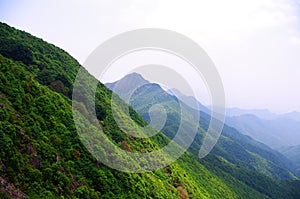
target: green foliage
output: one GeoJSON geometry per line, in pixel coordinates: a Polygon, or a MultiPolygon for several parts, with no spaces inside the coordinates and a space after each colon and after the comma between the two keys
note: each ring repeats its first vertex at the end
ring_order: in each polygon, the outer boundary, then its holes
{"type": "MultiPolygon", "coordinates": [[[[284,198],[285,195],[291,198],[297,198],[285,183],[285,181],[278,182],[273,180],[293,180],[297,179],[293,173],[288,161],[282,155],[275,151],[238,132],[229,126],[225,125],[221,136],[212,152],[214,158],[207,158],[201,161],[202,164],[206,165],[208,169],[214,172],[217,176],[225,181],[227,185],[243,198],[249,198],[251,194],[255,198],[262,198],[267,196],[273,198],[284,198]],[[222,164],[218,164],[215,158],[222,158],[222,164]],[[260,196],[257,192],[261,193],[260,196]]],[[[150,119],[148,112],[150,107],[156,104],[163,105],[167,112],[167,117],[165,125],[161,131],[170,138],[173,138],[178,129],[180,122],[181,110],[179,102],[174,96],[170,95],[156,84],[148,84],[137,89],[131,97],[130,103],[149,123],[150,119]]],[[[203,136],[207,130],[211,118],[208,114],[201,112],[200,127],[189,150],[197,158],[200,147],[202,143],[203,136]]],[[[132,80],[136,74],[131,74],[118,81],[118,85],[120,82],[128,87],[126,91],[121,90],[116,90],[120,96],[126,96],[126,92],[130,92],[130,88],[134,88],[138,82],[134,81],[135,84],[131,84],[132,80]]],[[[114,89],[113,85],[117,83],[112,83],[107,85],[114,89]]],[[[189,113],[192,115],[195,110],[190,109],[189,113]]],[[[139,77],[135,77],[141,81],[147,81],[139,77]]],[[[186,122],[191,125],[190,121],[186,120],[186,122]]],[[[195,169],[188,169],[192,172],[195,169]]]]}
{"type": "MultiPolygon", "coordinates": [[[[119,172],[100,163],[90,154],[80,141],[76,128],[73,121],[71,102],[73,84],[78,70],[81,66],[66,52],[27,33],[12,28],[5,24],[0,23],[0,129],[0,198],[99,198],[176,198],[189,196],[191,198],[264,198],[273,197],[279,191],[285,192],[290,199],[299,197],[299,181],[289,181],[275,184],[267,177],[258,178],[255,172],[251,173],[247,170],[238,171],[236,166],[229,167],[230,163],[224,159],[225,164],[220,164],[214,159],[200,163],[195,155],[187,152],[177,161],[165,168],[141,174],[119,172]],[[257,178],[253,183],[247,178],[248,173],[253,178],[257,178]],[[265,191],[261,189],[264,185],[268,186],[265,191]],[[259,183],[260,179],[265,179],[264,183],[259,183]],[[239,179],[239,174],[244,174],[239,179]],[[221,165],[216,167],[215,163],[221,165]]],[[[132,137],[118,127],[112,115],[111,108],[111,92],[103,84],[99,83],[96,90],[96,101],[95,105],[97,118],[108,139],[121,148],[125,150],[136,152],[147,152],[156,150],[170,142],[167,137],[160,133],[150,139],[140,139],[132,137]]],[[[135,124],[123,113],[121,107],[127,105],[119,99],[121,104],[118,110],[126,128],[135,128],[139,125],[144,126],[148,123],[130,107],[130,115],[135,124]]],[[[82,89],[81,97],[75,104],[79,107],[83,118],[87,117],[92,107],[85,107],[84,102],[93,96],[82,89]]],[[[197,149],[202,139],[201,133],[207,128],[207,122],[204,122],[205,128],[200,130],[192,149],[197,149]]],[[[168,131],[171,137],[178,126],[171,126],[172,122],[168,121],[170,125],[168,131]]],[[[175,111],[171,112],[170,116],[176,124],[178,118],[175,111]]],[[[168,96],[161,96],[161,100],[168,96]]],[[[150,101],[148,105],[155,101],[150,101]]]]}
{"type": "Polygon", "coordinates": [[[2,55],[17,61],[20,61],[28,65],[33,63],[33,58],[31,50],[28,47],[17,41],[12,39],[11,40],[7,39],[0,39],[0,54],[2,54],[2,55]]]}
{"type": "MultiPolygon", "coordinates": [[[[123,173],[109,168],[97,161],[87,150],[80,141],[73,120],[71,103],[72,85],[79,67],[78,63],[64,51],[26,33],[12,28],[4,24],[0,24],[0,38],[3,43],[13,41],[15,45],[19,45],[29,50],[32,60],[27,62],[26,56],[16,57],[12,55],[13,49],[10,54],[0,53],[0,143],[0,177],[1,187],[0,198],[16,197],[23,198],[27,196],[31,198],[177,198],[184,193],[197,198],[208,198],[201,193],[205,191],[208,195],[216,197],[224,193],[223,198],[236,198],[235,193],[228,189],[226,185],[216,177],[214,182],[207,181],[212,174],[202,166],[201,171],[206,174],[202,184],[194,183],[195,176],[182,168],[180,164],[175,163],[169,167],[168,171],[161,169],[157,171],[140,174],[123,173]]],[[[151,139],[139,139],[131,137],[120,129],[112,117],[111,108],[111,92],[103,84],[99,83],[96,93],[96,112],[98,121],[103,128],[108,138],[116,145],[128,150],[146,152],[156,150],[170,141],[160,133],[151,139]]],[[[139,125],[143,126],[147,123],[131,108],[130,115],[137,122],[132,126],[139,125]]],[[[89,95],[82,93],[82,101],[77,103],[87,115],[91,107],[85,107],[82,102],[89,99],[89,95]]],[[[126,122],[130,120],[123,113],[119,112],[126,122]]]]}

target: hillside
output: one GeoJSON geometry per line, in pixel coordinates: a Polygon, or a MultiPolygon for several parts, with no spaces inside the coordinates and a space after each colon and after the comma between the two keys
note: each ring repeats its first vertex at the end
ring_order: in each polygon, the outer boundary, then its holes
{"type": "MultiPolygon", "coordinates": [[[[111,169],[95,159],[86,149],[81,142],[77,133],[72,116],[72,104],[71,100],[73,83],[77,72],[81,67],[68,53],[25,32],[17,30],[5,24],[0,23],[0,119],[0,144],[1,148],[0,159],[0,198],[113,198],[237,198],[241,196],[251,198],[266,198],[268,197],[233,179],[229,185],[197,161],[190,153],[186,153],[177,161],[167,167],[156,171],[139,174],[135,173],[126,173],[111,169]]],[[[103,126],[108,139],[124,150],[143,151],[152,151],[166,144],[170,140],[160,133],[151,139],[144,139],[142,143],[139,139],[130,136],[118,128],[113,119],[110,108],[111,91],[106,88],[103,84],[99,83],[97,89],[98,100],[96,100],[97,118],[103,126]]],[[[145,121],[131,108],[131,117],[138,125],[146,125],[145,121]]],[[[82,118],[86,117],[81,114],[82,118]]]]}
{"type": "Polygon", "coordinates": [[[300,150],[300,145],[296,146],[284,147],[280,149],[280,152],[287,156],[290,160],[294,162],[298,165],[300,165],[300,156],[299,158],[300,150]]]}
{"type": "MultiPolygon", "coordinates": [[[[220,139],[216,147],[212,152],[223,157],[233,164],[239,165],[255,171],[260,172],[276,179],[289,179],[293,177],[288,170],[286,162],[287,161],[282,155],[242,134],[226,125],[225,125],[220,139]]],[[[172,138],[177,130],[180,120],[180,105],[177,100],[176,96],[168,95],[159,85],[148,83],[134,91],[132,97],[131,95],[130,103],[134,109],[143,116],[146,121],[150,122],[150,120],[148,112],[150,107],[155,104],[163,105],[168,111],[168,116],[165,127],[161,131],[171,138],[172,138]]],[[[198,151],[200,147],[203,134],[207,129],[211,116],[201,111],[200,125],[201,129],[200,129],[192,146],[192,150],[198,151]]],[[[110,87],[115,91],[123,98],[124,96],[123,89],[116,90],[119,86],[126,85],[127,89],[130,87],[133,88],[137,84],[136,82],[141,79],[140,75],[136,75],[136,79],[135,84],[131,84],[134,74],[130,74],[119,81],[116,87],[110,87]],[[130,81],[128,81],[128,77],[130,77],[130,81]]],[[[190,109],[190,114],[192,115],[194,110],[190,109]]],[[[147,82],[146,80],[142,80],[143,82],[147,82]]],[[[112,84],[106,86],[112,86],[112,84]]]]}
{"type": "MultiPolygon", "coordinates": [[[[294,169],[291,162],[279,153],[264,145],[240,133],[235,129],[225,125],[220,140],[211,153],[215,155],[200,161],[204,164],[209,165],[208,168],[217,171],[218,176],[225,176],[224,171],[235,177],[239,180],[247,184],[251,184],[252,187],[260,190],[259,186],[263,186],[264,182],[273,183],[271,179],[265,176],[268,176],[274,179],[295,179],[295,177],[290,170],[294,169]],[[254,179],[259,179],[260,183],[253,184],[250,182],[254,179]],[[216,161],[220,161],[219,158],[221,158],[221,164],[215,164],[216,161]],[[257,174],[259,173],[264,175],[257,174]]],[[[129,102],[132,107],[136,109],[144,118],[149,123],[150,119],[148,112],[150,107],[156,104],[160,104],[167,110],[168,114],[167,120],[162,132],[170,138],[174,138],[174,132],[177,131],[180,119],[180,106],[176,97],[167,93],[157,84],[148,83],[129,93],[133,93],[129,102]]],[[[208,127],[210,116],[202,112],[201,111],[200,128],[193,143],[192,144],[190,150],[196,157],[203,138],[203,135],[208,127]]],[[[129,85],[131,81],[127,81],[127,76],[126,76],[117,82],[105,85],[116,91],[121,91],[123,91],[112,86],[121,85],[131,86],[132,89],[137,87],[134,85],[129,85]]],[[[118,92],[120,97],[124,97],[122,92],[118,92]]],[[[132,74],[130,74],[130,78],[132,81],[132,74]]],[[[273,195],[277,197],[280,197],[277,195],[273,195]]]]}
{"type": "Polygon", "coordinates": [[[298,146],[288,146],[280,148],[279,151],[284,155],[295,165],[296,165],[296,174],[300,175],[300,145],[296,145],[298,146]]]}
{"type": "Polygon", "coordinates": [[[233,127],[237,129],[242,133],[251,137],[265,144],[273,149],[278,151],[284,155],[288,160],[290,165],[293,164],[292,169],[298,177],[300,174],[300,167],[299,160],[300,152],[299,148],[300,140],[300,127],[299,112],[292,112],[284,114],[274,114],[269,111],[265,110],[253,110],[231,109],[226,119],[226,123],[233,127]]]}
{"type": "MultiPolygon", "coordinates": [[[[201,163],[192,153],[187,152],[179,159],[165,168],[143,173],[128,173],[109,168],[95,159],[82,143],[79,137],[73,120],[71,99],[74,80],[79,69],[85,71],[74,58],[64,51],[27,33],[0,23],[0,145],[1,149],[0,158],[0,198],[297,198],[299,185],[297,181],[276,182],[267,177],[260,178],[254,173],[242,172],[250,181],[240,180],[231,172],[226,171],[228,165],[223,159],[215,159],[201,163]],[[250,184],[254,179],[261,183],[250,184]],[[225,167],[216,161],[225,162],[225,167]],[[218,167],[212,165],[216,163],[218,167]]],[[[155,150],[167,144],[170,140],[160,133],[150,139],[140,139],[134,138],[120,129],[114,120],[111,111],[111,91],[99,82],[96,91],[96,109],[97,121],[103,128],[107,139],[125,151],[148,152],[155,150]]],[[[136,124],[143,126],[147,123],[131,108],[130,116],[136,124]]],[[[76,102],[83,109],[77,113],[85,122],[86,114],[89,108],[82,105],[84,101],[76,102]]],[[[82,123],[89,126],[91,131],[95,130],[94,123],[82,123]]],[[[126,115],[120,112],[125,122],[129,120],[126,115]]],[[[95,81],[93,77],[89,75],[90,80],[95,81]]],[[[111,153],[106,153],[108,158],[111,153]]]]}

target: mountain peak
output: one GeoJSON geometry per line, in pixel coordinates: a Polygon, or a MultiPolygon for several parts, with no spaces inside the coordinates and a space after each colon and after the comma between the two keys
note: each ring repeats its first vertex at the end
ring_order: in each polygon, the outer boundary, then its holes
{"type": "Polygon", "coordinates": [[[120,97],[126,101],[125,99],[127,99],[131,94],[133,90],[142,86],[146,84],[149,84],[149,81],[145,80],[139,73],[134,72],[125,76],[121,79],[112,83],[106,83],[105,86],[117,93],[119,93],[120,97]],[[120,95],[120,91],[122,91],[122,95],[120,95]],[[133,89],[134,87],[135,89],[133,89]]]}
{"type": "Polygon", "coordinates": [[[125,76],[121,79],[119,81],[121,82],[130,81],[130,82],[139,84],[150,83],[146,80],[145,80],[141,74],[134,72],[132,73],[131,73],[125,76]]]}
{"type": "Polygon", "coordinates": [[[129,78],[130,77],[135,78],[139,78],[144,79],[141,74],[137,73],[138,72],[135,72],[131,73],[123,77],[123,78],[127,78],[125,77],[129,78]]]}
{"type": "Polygon", "coordinates": [[[128,86],[135,85],[139,85],[148,84],[149,82],[143,78],[143,76],[141,74],[134,72],[125,76],[121,79],[112,83],[107,83],[105,84],[108,88],[113,89],[113,88],[118,82],[118,87],[122,86],[120,85],[128,86]]]}

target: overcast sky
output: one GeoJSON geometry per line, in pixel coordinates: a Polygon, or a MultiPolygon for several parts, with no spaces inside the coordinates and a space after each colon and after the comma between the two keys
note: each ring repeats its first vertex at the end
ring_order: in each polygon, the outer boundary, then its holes
{"type": "Polygon", "coordinates": [[[225,89],[227,105],[231,107],[250,108],[267,108],[275,112],[286,112],[296,110],[300,112],[300,0],[189,0],[185,1],[167,0],[103,0],[85,1],[81,0],[63,1],[51,0],[47,1],[31,0],[24,1],[0,0],[0,20],[30,33],[56,45],[66,50],[82,64],[89,54],[101,43],[114,35],[127,31],[139,28],[161,28],[173,30],[188,36],[202,46],[214,62],[221,76],[225,89]]]}

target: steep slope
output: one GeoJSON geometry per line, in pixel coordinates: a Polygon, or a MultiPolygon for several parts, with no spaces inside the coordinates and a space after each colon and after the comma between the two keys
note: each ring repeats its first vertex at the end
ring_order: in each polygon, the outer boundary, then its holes
{"type": "MultiPolygon", "coordinates": [[[[228,171],[229,173],[245,183],[249,183],[249,178],[247,177],[243,178],[238,176],[251,176],[255,179],[260,179],[267,182],[267,184],[272,183],[272,180],[267,177],[250,171],[250,170],[258,172],[273,178],[274,179],[292,179],[296,177],[288,170],[287,162],[290,163],[287,159],[277,152],[262,144],[257,142],[250,138],[243,135],[231,127],[225,125],[222,135],[218,143],[212,152],[215,155],[221,157],[225,162],[222,168],[219,169],[228,171]],[[224,167],[231,168],[230,171],[224,167]]],[[[175,96],[170,95],[162,89],[161,89],[159,85],[150,83],[143,86],[134,91],[129,103],[144,117],[146,121],[150,120],[148,111],[151,106],[157,104],[163,105],[168,111],[168,117],[162,132],[172,139],[178,128],[180,117],[180,109],[178,101],[175,96]]],[[[200,129],[190,149],[196,156],[201,144],[203,135],[207,128],[211,117],[201,111],[200,129]]],[[[215,158],[211,158],[206,162],[210,169],[217,166],[211,162],[209,162],[215,158]]],[[[125,81],[126,77],[120,81],[128,86],[131,84],[125,81]]],[[[259,190],[258,184],[251,184],[259,190]]],[[[134,89],[134,84],[130,86],[134,89]]],[[[221,170],[219,175],[223,175],[221,170]]],[[[122,93],[118,94],[122,97],[122,93]]],[[[115,90],[112,86],[111,89],[115,90]]],[[[110,84],[110,86],[115,84],[110,84]]]]}
{"type": "MultiPolygon", "coordinates": [[[[225,125],[219,143],[213,151],[214,154],[222,156],[229,161],[234,164],[242,166],[255,171],[260,172],[276,179],[286,179],[293,178],[293,176],[286,167],[285,160],[279,153],[241,134],[236,130],[225,125]]],[[[177,98],[174,96],[167,94],[159,85],[149,83],[136,89],[132,96],[130,103],[145,119],[146,121],[150,120],[148,112],[150,107],[155,104],[160,104],[168,109],[168,117],[165,126],[162,130],[168,137],[172,138],[177,130],[180,120],[180,105],[177,98]]],[[[210,119],[209,115],[201,111],[200,128],[198,134],[192,146],[192,150],[197,151],[200,149],[201,141],[203,133],[207,130],[210,119]]],[[[126,84],[127,87],[130,87],[130,82],[126,81],[127,77],[120,80],[121,85],[126,84]]],[[[123,96],[122,89],[118,90],[111,88],[118,92],[121,98],[123,96]]],[[[130,74],[131,80],[134,74],[130,74]]],[[[133,83],[130,88],[134,88],[133,83]]],[[[140,79],[140,76],[135,77],[140,79]]],[[[190,110],[191,113],[194,110],[190,110]]]]}
{"type": "Polygon", "coordinates": [[[300,155],[299,157],[300,151],[300,145],[297,146],[285,147],[284,147],[280,149],[280,152],[287,156],[290,160],[294,162],[298,165],[300,165],[300,155]]]}
{"type": "MultiPolygon", "coordinates": [[[[131,86],[134,85],[138,87],[139,87],[145,84],[148,84],[149,82],[145,80],[142,76],[137,73],[134,73],[127,75],[126,78],[125,78],[118,82],[118,87],[116,87],[115,93],[122,93],[122,98],[126,98],[130,97],[131,91],[132,91],[131,86]]],[[[111,88],[115,87],[115,83],[108,83],[105,85],[109,88],[111,88]]]]}
{"type": "MultiPolygon", "coordinates": [[[[0,198],[22,198],[26,197],[37,198],[141,198],[235,198],[241,196],[252,198],[267,198],[267,196],[259,193],[244,184],[237,182],[229,187],[217,176],[209,171],[190,154],[186,153],[182,158],[165,168],[141,174],[126,173],[111,169],[97,161],[86,149],[81,142],[77,133],[72,116],[71,100],[73,83],[77,72],[81,66],[72,57],[62,50],[28,34],[10,27],[6,24],[0,23],[0,123],[0,145],[1,149],[0,158],[0,198]]],[[[125,150],[142,151],[149,151],[156,150],[170,141],[161,133],[150,139],[141,140],[130,136],[126,133],[119,129],[113,118],[110,107],[111,92],[103,84],[99,83],[96,94],[96,105],[97,117],[103,127],[107,137],[116,145],[125,150]]],[[[131,108],[131,117],[138,125],[146,125],[145,121],[131,108]]],[[[86,116],[81,114],[82,119],[86,116]]],[[[82,106],[83,110],[87,107],[82,106]]]]}
{"type": "Polygon", "coordinates": [[[279,151],[284,155],[292,162],[293,162],[294,165],[296,165],[296,174],[300,175],[300,145],[296,146],[289,146],[280,148],[279,151]]]}
{"type": "Polygon", "coordinates": [[[211,110],[202,104],[195,98],[192,96],[187,96],[182,93],[177,89],[174,88],[167,91],[167,92],[172,95],[175,96],[181,101],[185,104],[189,106],[194,109],[197,109],[208,114],[212,113],[211,112],[211,110]],[[193,105],[197,105],[196,107],[193,105]]]}
{"type": "Polygon", "coordinates": [[[297,158],[300,156],[300,152],[297,148],[300,143],[300,125],[299,114],[298,112],[294,112],[283,114],[273,114],[268,111],[262,110],[252,111],[253,114],[249,114],[249,110],[240,110],[241,114],[239,115],[228,117],[226,118],[226,122],[231,126],[237,129],[242,133],[251,137],[263,143],[276,150],[277,150],[285,156],[286,162],[291,162],[287,165],[293,165],[289,169],[292,169],[297,176],[300,176],[300,165],[297,158]],[[259,113],[266,113],[263,115],[259,113]]]}

